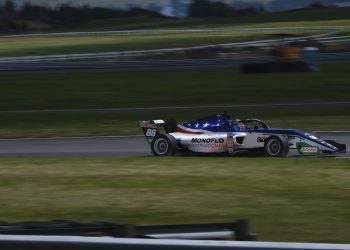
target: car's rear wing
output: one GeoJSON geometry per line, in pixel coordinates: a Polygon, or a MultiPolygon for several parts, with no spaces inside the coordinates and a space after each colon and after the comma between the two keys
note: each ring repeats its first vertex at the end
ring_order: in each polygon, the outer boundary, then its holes
{"type": "Polygon", "coordinates": [[[139,121],[140,127],[141,127],[148,142],[151,143],[152,139],[160,133],[159,130],[159,128],[163,127],[165,125],[165,121],[163,120],[149,120],[145,121],[139,121]]]}
{"type": "Polygon", "coordinates": [[[139,121],[140,127],[141,127],[148,142],[151,143],[154,137],[161,133],[169,133],[174,132],[177,125],[176,121],[174,120],[147,120],[145,121],[139,121]]]}

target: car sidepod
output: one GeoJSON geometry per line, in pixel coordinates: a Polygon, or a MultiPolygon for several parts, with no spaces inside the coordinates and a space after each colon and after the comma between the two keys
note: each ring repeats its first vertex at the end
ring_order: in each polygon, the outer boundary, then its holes
{"type": "Polygon", "coordinates": [[[241,146],[243,146],[242,144],[247,133],[232,133],[228,132],[224,133],[219,133],[197,134],[191,134],[175,132],[170,134],[178,141],[182,148],[193,152],[202,153],[232,153],[234,149],[236,149],[241,146]]]}

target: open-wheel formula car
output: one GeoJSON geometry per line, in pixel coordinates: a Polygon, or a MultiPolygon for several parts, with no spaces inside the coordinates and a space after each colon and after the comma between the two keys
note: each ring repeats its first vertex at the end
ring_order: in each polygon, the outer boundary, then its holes
{"type": "Polygon", "coordinates": [[[140,125],[151,147],[152,153],[156,156],[168,156],[176,154],[177,152],[212,153],[227,153],[233,155],[243,152],[260,152],[268,156],[277,156],[282,157],[287,156],[289,151],[293,150],[302,155],[318,155],[342,153],[346,153],[346,145],[335,142],[331,140],[323,140],[312,134],[296,129],[283,129],[271,128],[261,120],[257,119],[231,119],[227,113],[226,113],[211,116],[196,120],[179,124],[174,120],[156,120],[140,121],[140,125]]]}

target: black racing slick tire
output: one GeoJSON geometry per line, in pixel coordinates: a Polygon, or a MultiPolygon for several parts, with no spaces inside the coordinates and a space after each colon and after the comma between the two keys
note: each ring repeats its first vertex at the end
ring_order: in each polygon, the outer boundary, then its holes
{"type": "Polygon", "coordinates": [[[270,136],[265,142],[264,147],[264,151],[266,156],[273,157],[286,157],[289,151],[289,146],[288,139],[286,138],[275,136],[270,136]]]}
{"type": "Polygon", "coordinates": [[[151,150],[154,156],[170,156],[175,155],[178,150],[178,144],[175,138],[172,136],[168,134],[159,134],[158,136],[154,137],[151,143],[151,150]]]}

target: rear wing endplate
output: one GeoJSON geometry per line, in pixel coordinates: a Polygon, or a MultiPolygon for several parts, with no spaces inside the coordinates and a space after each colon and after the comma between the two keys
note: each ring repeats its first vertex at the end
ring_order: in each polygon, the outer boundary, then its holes
{"type": "Polygon", "coordinates": [[[139,121],[140,127],[141,127],[146,138],[149,143],[151,143],[154,137],[156,137],[160,132],[159,133],[159,128],[164,126],[165,125],[165,121],[163,120],[149,120],[145,121],[139,121]]]}

